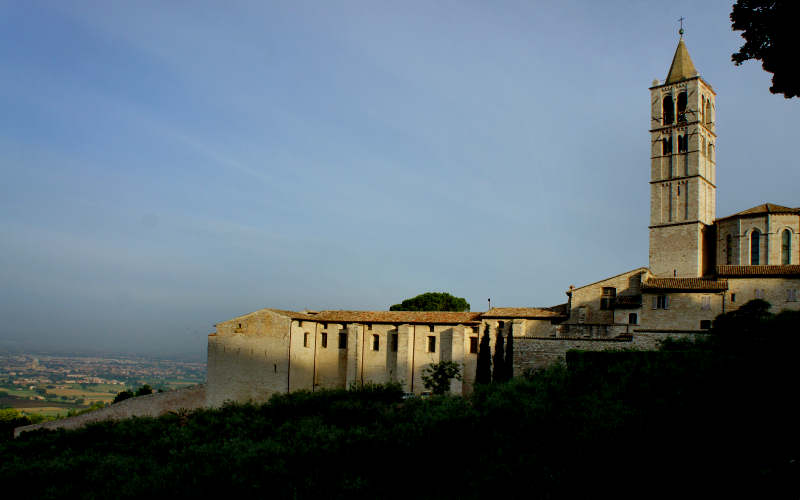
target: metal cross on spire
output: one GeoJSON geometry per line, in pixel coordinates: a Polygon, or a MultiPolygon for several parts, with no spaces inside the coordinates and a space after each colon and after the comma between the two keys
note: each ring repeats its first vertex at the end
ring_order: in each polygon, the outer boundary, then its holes
{"type": "Polygon", "coordinates": [[[683,16],[679,18],[680,26],[679,33],[681,37],[681,39],[684,33],[683,22],[685,19],[683,16]]]}

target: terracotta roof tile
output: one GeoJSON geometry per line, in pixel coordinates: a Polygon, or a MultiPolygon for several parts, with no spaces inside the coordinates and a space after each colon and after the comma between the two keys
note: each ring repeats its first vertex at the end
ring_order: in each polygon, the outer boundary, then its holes
{"type": "Polygon", "coordinates": [[[800,276],[800,265],[759,265],[751,266],[728,265],[724,266],[717,266],[717,275],[727,277],[751,277],[774,276],[800,276]]]}
{"type": "Polygon", "coordinates": [[[483,318],[556,318],[565,316],[563,311],[558,310],[559,306],[552,308],[537,308],[515,307],[499,307],[492,308],[480,316],[483,318]]]}
{"type": "Polygon", "coordinates": [[[649,291],[653,290],[658,291],[722,291],[727,290],[728,286],[727,280],[723,279],[703,278],[650,278],[642,283],[642,291],[649,291]]]}
{"type": "Polygon", "coordinates": [[[756,216],[766,214],[800,214],[800,208],[793,208],[771,203],[765,203],[716,220],[721,220],[739,217],[756,216]]]}
{"type": "Polygon", "coordinates": [[[462,324],[479,322],[481,313],[477,312],[412,311],[362,311],[334,310],[298,312],[273,309],[268,310],[296,319],[324,322],[339,323],[417,323],[462,324]]]}

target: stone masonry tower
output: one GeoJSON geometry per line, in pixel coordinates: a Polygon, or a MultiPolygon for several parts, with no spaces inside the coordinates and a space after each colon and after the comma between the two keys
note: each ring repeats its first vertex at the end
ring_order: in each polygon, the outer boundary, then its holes
{"type": "Polygon", "coordinates": [[[652,273],[660,277],[700,277],[712,270],[714,254],[713,222],[715,217],[716,188],[715,161],[715,94],[711,86],[697,73],[684,42],[683,29],[666,80],[662,83],[656,80],[651,88],[651,178],[650,182],[651,198],[649,236],[649,266],[652,273]]]}

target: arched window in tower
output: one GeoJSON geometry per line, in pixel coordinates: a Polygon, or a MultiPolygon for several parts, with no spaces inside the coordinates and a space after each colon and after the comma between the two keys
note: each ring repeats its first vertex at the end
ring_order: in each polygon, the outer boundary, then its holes
{"type": "Polygon", "coordinates": [[[688,181],[684,181],[684,218],[686,221],[689,217],[689,206],[688,185],[688,181]]]}
{"type": "Polygon", "coordinates": [[[782,259],[781,261],[783,265],[787,265],[791,264],[791,232],[789,229],[785,229],[782,233],[782,240],[781,253],[782,259]]]}
{"type": "MultiPolygon", "coordinates": [[[[683,157],[684,170],[684,174],[685,176],[689,176],[689,159],[688,150],[687,153],[683,157]]],[[[688,142],[688,137],[686,141],[688,142]]]]}
{"type": "Polygon", "coordinates": [[[679,153],[684,153],[688,151],[688,132],[687,134],[679,135],[678,138],[679,153]]]}
{"type": "Polygon", "coordinates": [[[687,112],[688,95],[686,91],[684,91],[679,93],[677,101],[677,105],[678,123],[685,123],[687,120],[686,116],[687,112]]]}
{"type": "Polygon", "coordinates": [[[706,100],[705,96],[702,96],[701,101],[700,113],[700,117],[701,123],[705,123],[705,106],[706,100]]]}
{"type": "Polygon", "coordinates": [[[710,100],[706,99],[705,103],[704,120],[706,124],[710,124],[712,123],[711,114],[711,105],[710,100]]]}
{"type": "Polygon", "coordinates": [[[672,222],[673,218],[673,192],[672,185],[671,183],[668,187],[668,221],[672,222]]]}
{"type": "MultiPolygon", "coordinates": [[[[688,138],[688,134],[678,135],[678,153],[688,153],[688,138]]],[[[687,154],[680,160],[683,165],[684,175],[688,176],[688,154],[687,154]]]]}
{"type": "Polygon", "coordinates": [[[672,146],[672,140],[671,136],[666,138],[662,139],[662,152],[664,156],[668,156],[668,167],[669,177],[674,177],[673,169],[672,146]]]}
{"type": "Polygon", "coordinates": [[[673,100],[671,96],[666,96],[663,100],[663,110],[662,114],[663,120],[663,124],[666,125],[672,124],[674,121],[674,104],[673,100]]]}
{"type": "Polygon", "coordinates": [[[753,265],[760,265],[760,238],[761,234],[758,229],[754,229],[751,234],[750,241],[750,251],[751,255],[750,264],[753,265]]]}

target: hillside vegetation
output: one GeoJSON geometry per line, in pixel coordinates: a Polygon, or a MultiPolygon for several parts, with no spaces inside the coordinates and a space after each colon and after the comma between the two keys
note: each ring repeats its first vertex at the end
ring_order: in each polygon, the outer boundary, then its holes
{"type": "Polygon", "coordinates": [[[0,481],[24,485],[28,496],[42,498],[185,497],[362,498],[572,498],[611,493],[615,497],[711,497],[757,492],[759,498],[779,498],[796,490],[798,439],[796,409],[798,313],[769,314],[763,303],[755,302],[717,320],[710,342],[667,342],[659,352],[570,352],[567,367],[554,367],[531,376],[481,388],[471,397],[403,398],[399,386],[369,386],[348,391],[302,392],[276,396],[266,405],[238,404],[216,409],[96,424],[74,431],[36,431],[0,444],[0,481]]]}

